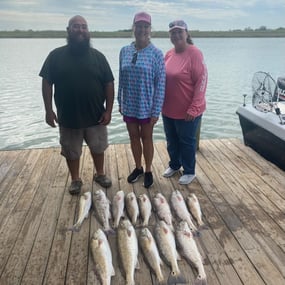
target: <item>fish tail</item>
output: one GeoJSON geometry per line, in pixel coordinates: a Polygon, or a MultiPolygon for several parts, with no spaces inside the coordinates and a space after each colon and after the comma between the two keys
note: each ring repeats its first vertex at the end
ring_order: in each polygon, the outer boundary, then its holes
{"type": "Polygon", "coordinates": [[[126,279],[126,285],[135,285],[135,282],[133,277],[132,276],[128,276],[126,279]]]}
{"type": "Polygon", "coordinates": [[[203,223],[200,225],[199,226],[199,230],[204,230],[208,229],[208,226],[203,223]]]}
{"type": "Polygon", "coordinates": [[[192,220],[190,217],[187,221],[188,224],[190,229],[194,232],[195,231],[197,231],[197,228],[192,221],[192,220]]]}
{"type": "Polygon", "coordinates": [[[119,225],[118,221],[114,221],[113,224],[113,228],[118,228],[118,223],[119,225]]]}
{"type": "Polygon", "coordinates": [[[68,230],[66,231],[79,232],[81,225],[82,224],[75,224],[71,227],[66,229],[68,230]]]}
{"type": "Polygon", "coordinates": [[[141,229],[146,227],[141,223],[137,225],[133,228],[137,229],[141,229]]]}
{"type": "Polygon", "coordinates": [[[168,279],[167,284],[174,284],[179,283],[186,284],[187,282],[185,278],[182,274],[176,274],[176,273],[172,271],[169,276],[168,279]]]}
{"type": "Polygon", "coordinates": [[[194,285],[207,285],[208,284],[206,278],[203,278],[199,275],[195,280],[193,284],[194,285]]]}
{"type": "Polygon", "coordinates": [[[115,235],[116,233],[116,231],[114,229],[110,228],[106,229],[105,228],[104,232],[107,236],[110,235],[115,235]]]}
{"type": "Polygon", "coordinates": [[[169,226],[172,232],[175,232],[175,230],[172,223],[169,225],[169,226]]]}
{"type": "Polygon", "coordinates": [[[198,218],[196,219],[198,226],[200,226],[204,225],[204,223],[202,219],[200,218],[198,218]]]}
{"type": "Polygon", "coordinates": [[[193,233],[193,236],[196,237],[200,237],[201,236],[201,232],[199,230],[195,230],[193,233]]]}
{"type": "Polygon", "coordinates": [[[166,281],[165,281],[163,276],[162,273],[161,273],[157,275],[158,284],[161,285],[166,285],[166,281]]]}

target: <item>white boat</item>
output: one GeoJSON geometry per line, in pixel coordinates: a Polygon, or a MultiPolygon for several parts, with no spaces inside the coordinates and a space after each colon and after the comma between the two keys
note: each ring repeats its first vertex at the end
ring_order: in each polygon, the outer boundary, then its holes
{"type": "Polygon", "coordinates": [[[282,169],[285,170],[285,101],[281,101],[285,98],[285,78],[278,77],[277,84],[268,73],[262,72],[257,72],[253,78],[253,92],[252,103],[248,104],[245,103],[237,109],[237,114],[238,114],[245,145],[249,146],[265,158],[275,164],[282,169]]]}

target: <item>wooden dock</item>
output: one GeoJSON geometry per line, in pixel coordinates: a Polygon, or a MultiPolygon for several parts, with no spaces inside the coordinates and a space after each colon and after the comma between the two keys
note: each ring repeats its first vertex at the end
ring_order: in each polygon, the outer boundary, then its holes
{"type": "MultiPolygon", "coordinates": [[[[170,179],[161,177],[168,163],[168,157],[164,142],[156,142],[153,169],[155,183],[148,191],[144,188],[141,180],[134,184],[128,184],[126,178],[134,166],[129,144],[110,145],[106,153],[106,173],[112,177],[113,186],[106,192],[110,200],[120,188],[126,192],[133,191],[138,195],[147,192],[151,197],[158,192],[162,192],[167,198],[174,189],[180,190],[185,197],[193,191],[199,198],[207,228],[201,231],[201,236],[195,239],[202,255],[209,285],[234,285],[285,284],[285,173],[261,157],[237,139],[216,139],[212,140],[201,140],[197,158],[196,179],[188,186],[181,186],[177,183],[179,174],[170,179]]],[[[100,226],[92,213],[84,222],[79,232],[65,231],[68,227],[72,226],[77,217],[78,205],[78,197],[70,196],[67,189],[70,181],[64,158],[59,155],[59,148],[0,151],[0,285],[38,284],[99,284],[93,270],[93,262],[89,248],[90,236],[100,226]]],[[[84,148],[81,167],[81,176],[84,182],[83,191],[99,189],[98,185],[92,183],[93,165],[88,149],[84,148]]],[[[140,252],[140,269],[135,272],[136,285],[146,285],[157,284],[156,279],[144,262],[140,252]]],[[[116,235],[109,236],[116,274],[112,279],[112,284],[125,284],[123,275],[120,268],[116,244],[116,235]]],[[[182,259],[179,263],[180,270],[192,285],[197,273],[182,259]]],[[[169,274],[169,266],[163,265],[164,276],[169,274]]],[[[153,213],[150,228],[154,226],[155,218],[153,213]]]]}

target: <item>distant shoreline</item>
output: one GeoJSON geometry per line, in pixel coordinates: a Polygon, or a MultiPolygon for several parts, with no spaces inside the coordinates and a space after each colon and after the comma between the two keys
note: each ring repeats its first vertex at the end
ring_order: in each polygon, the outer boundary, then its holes
{"type": "MultiPolygon", "coordinates": [[[[193,38],[221,38],[226,37],[231,38],[239,38],[262,37],[266,38],[275,37],[285,37],[285,28],[277,28],[279,29],[271,30],[267,29],[247,30],[220,31],[190,31],[193,38]]],[[[27,30],[29,31],[17,30],[12,31],[0,31],[0,38],[66,38],[66,31],[52,31],[54,30],[39,31],[27,30]]],[[[133,35],[131,30],[122,30],[120,31],[115,31],[111,32],[103,31],[91,31],[92,38],[131,38],[133,35]]],[[[152,38],[168,38],[169,36],[168,31],[152,31],[152,38]]]]}

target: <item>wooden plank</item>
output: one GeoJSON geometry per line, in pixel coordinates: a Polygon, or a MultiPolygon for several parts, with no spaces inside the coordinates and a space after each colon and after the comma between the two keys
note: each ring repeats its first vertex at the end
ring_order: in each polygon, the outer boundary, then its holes
{"type": "MultiPolygon", "coordinates": [[[[277,242],[279,239],[279,244],[284,245],[284,239],[280,239],[282,228],[284,234],[284,228],[285,224],[284,219],[281,218],[282,214],[285,210],[285,199],[283,199],[278,195],[274,191],[266,181],[255,178],[257,176],[252,173],[249,169],[245,174],[239,174],[239,172],[235,171],[235,175],[237,180],[243,187],[239,195],[240,198],[242,198],[243,193],[247,193],[251,198],[250,200],[246,195],[244,198],[248,198],[244,202],[247,206],[250,213],[246,213],[246,216],[250,215],[251,212],[254,212],[254,218],[259,218],[260,224],[264,226],[264,230],[272,234],[272,238],[277,242]],[[255,200],[256,202],[252,201],[255,200]]],[[[233,156],[232,152],[227,151],[227,147],[224,147],[224,154],[228,156],[233,156]]],[[[239,164],[238,169],[246,169],[246,164],[239,164]]],[[[234,171],[236,164],[233,169],[234,171]]]]}
{"type": "MultiPolygon", "coordinates": [[[[140,268],[137,270],[135,270],[135,282],[137,283],[141,282],[144,284],[152,284],[151,276],[150,273],[149,269],[145,263],[144,263],[142,254],[140,250],[139,249],[138,259],[140,268]]],[[[126,158],[127,158],[126,166],[128,165],[125,170],[130,172],[129,173],[125,175],[127,177],[133,169],[134,169],[135,165],[130,145],[125,145],[126,158]]],[[[132,184],[127,183],[132,186],[134,192],[137,198],[140,194],[147,193],[147,191],[143,186],[143,178],[142,176],[139,180],[132,184]]],[[[140,230],[136,229],[136,234],[138,238],[140,230]]],[[[138,219],[137,224],[138,226],[139,221],[138,219]]]]}
{"type": "Polygon", "coordinates": [[[116,156],[118,167],[119,187],[119,189],[124,191],[126,193],[133,191],[133,189],[132,185],[127,182],[127,178],[131,171],[129,166],[128,163],[126,149],[125,145],[121,144],[120,145],[116,145],[116,156]]]}
{"type": "MultiPolygon", "coordinates": [[[[44,152],[40,150],[35,151],[30,151],[34,158],[33,162],[28,160],[26,170],[29,178],[26,183],[26,191],[22,193],[21,197],[24,201],[18,200],[19,207],[16,206],[11,215],[12,217],[15,213],[18,218],[16,225],[18,232],[11,236],[11,230],[9,238],[17,238],[17,240],[12,243],[14,245],[3,271],[1,278],[3,280],[9,280],[14,284],[20,284],[22,276],[26,267],[27,259],[31,252],[33,245],[44,211],[43,205],[46,197],[46,191],[37,191],[40,187],[41,183],[45,180],[44,172],[49,160],[49,154],[51,150],[44,152]],[[18,215],[20,208],[21,216],[18,215]],[[30,172],[30,167],[34,171],[30,172]]],[[[22,175],[26,177],[26,173],[22,175]]]]}
{"type": "MultiPolygon", "coordinates": [[[[18,154],[19,155],[22,156],[27,155],[28,151],[21,151],[19,154],[19,151],[1,151],[0,154],[0,184],[4,182],[3,181],[7,176],[10,173],[12,173],[11,168],[17,159],[18,154]]],[[[1,191],[0,194],[3,195],[4,191],[2,191],[7,189],[7,187],[1,187],[1,191]]]]}
{"type": "MultiPolygon", "coordinates": [[[[153,203],[153,199],[156,194],[159,193],[163,194],[169,203],[170,194],[173,190],[171,180],[163,177],[162,174],[165,169],[165,162],[164,157],[160,155],[161,145],[164,142],[160,142],[157,146],[155,143],[154,147],[153,170],[152,168],[155,183],[148,191],[150,199],[151,199],[153,207],[152,215],[150,221],[150,226],[149,228],[154,236],[154,231],[157,219],[153,203]]],[[[178,263],[179,268],[183,277],[190,281],[194,278],[191,269],[189,272],[189,267],[182,258],[178,263]]],[[[162,271],[163,275],[166,280],[170,274],[171,269],[165,262],[162,257],[163,262],[162,271]]],[[[157,281],[156,277],[152,274],[154,281],[157,281]]]]}
{"type": "Polygon", "coordinates": [[[59,214],[63,197],[65,182],[67,178],[67,169],[62,167],[62,158],[59,154],[58,148],[54,150],[50,155],[50,161],[46,168],[53,170],[46,172],[37,191],[46,192],[46,197],[43,205],[44,211],[41,221],[33,246],[21,283],[21,285],[27,284],[42,284],[49,256],[49,253],[53,240],[59,214]]]}
{"type": "MultiPolygon", "coordinates": [[[[66,284],[86,284],[87,278],[88,267],[89,253],[89,236],[90,238],[89,226],[90,226],[88,222],[84,221],[81,227],[79,232],[73,232],[71,240],[66,274],[66,278],[65,280],[66,284]]],[[[93,175],[94,171],[93,162],[88,148],[83,148],[83,151],[81,159],[81,177],[84,183],[84,187],[82,188],[82,192],[90,191],[93,187],[93,175]]],[[[75,218],[73,224],[76,222],[78,216],[79,202],[79,196],[76,200],[76,205],[75,218]]]]}
{"type": "Polygon", "coordinates": [[[254,150],[249,147],[245,146],[242,142],[238,140],[231,139],[227,142],[233,147],[233,151],[238,151],[237,156],[238,154],[240,160],[244,161],[248,166],[251,172],[255,173],[260,179],[265,181],[272,186],[272,187],[284,200],[285,196],[285,178],[284,171],[282,170],[272,163],[268,161],[261,156],[257,154],[254,150]]]}
{"type": "MultiPolygon", "coordinates": [[[[238,209],[240,210],[235,212],[228,211],[229,207],[225,212],[219,205],[219,211],[224,211],[223,218],[230,229],[246,252],[255,249],[259,252],[259,259],[266,260],[266,264],[264,264],[264,267],[257,267],[258,271],[264,268],[270,272],[278,282],[283,279],[279,272],[266,255],[260,248],[258,244],[247,230],[244,228],[238,215],[242,206],[240,202],[241,201],[238,196],[236,196],[239,189],[239,185],[233,177],[237,177],[238,170],[235,171],[235,176],[230,173],[232,172],[227,172],[227,169],[231,167],[231,162],[223,158],[223,154],[216,149],[213,143],[209,143],[207,146],[211,151],[204,152],[204,154],[207,158],[210,164],[213,164],[215,168],[218,172],[222,180],[220,178],[221,186],[217,186],[222,189],[223,196],[227,201],[232,209],[238,209]],[[226,189],[232,190],[230,192],[224,190],[226,189]],[[223,164],[219,163],[223,160],[223,164]]],[[[242,201],[246,201],[251,198],[248,195],[247,198],[243,198],[242,201]]],[[[251,260],[256,265],[258,262],[258,260],[251,260]]],[[[241,190],[238,194],[244,194],[241,190]]],[[[259,272],[262,276],[264,272],[259,272]]],[[[216,179],[216,181],[220,179],[216,179]]]]}
{"type": "Polygon", "coordinates": [[[76,218],[75,211],[77,204],[78,197],[73,196],[68,193],[68,188],[70,184],[70,176],[67,171],[67,167],[65,159],[63,158],[60,163],[59,170],[60,173],[65,173],[65,175],[61,181],[58,181],[57,185],[58,189],[63,189],[63,198],[61,204],[60,212],[58,217],[52,244],[49,253],[49,257],[43,282],[43,284],[49,285],[50,284],[65,284],[66,274],[68,264],[69,260],[69,255],[72,233],[66,230],[71,224],[72,226],[76,218]]]}
{"type": "MultiPolygon", "coordinates": [[[[120,153],[121,149],[118,152],[117,147],[119,145],[110,145],[107,150],[106,155],[106,172],[110,174],[112,179],[112,187],[107,190],[107,195],[111,202],[114,196],[120,190],[120,183],[124,184],[126,182],[121,181],[119,174],[119,165],[121,167],[123,166],[119,164],[118,158],[123,164],[127,166],[126,162],[121,160],[121,157],[125,154],[120,153]]],[[[119,262],[120,262],[118,254],[117,239],[117,234],[108,234],[108,240],[111,248],[113,265],[115,270],[115,276],[113,276],[111,284],[124,284],[125,280],[121,270],[119,268],[119,262]]],[[[122,175],[126,175],[125,173],[121,172],[122,175]]],[[[128,168],[124,171],[128,172],[128,168]]],[[[91,284],[93,283],[88,283],[91,284]]]]}
{"type": "Polygon", "coordinates": [[[39,170],[37,174],[33,176],[34,180],[29,182],[29,179],[35,165],[36,165],[38,156],[40,155],[40,151],[36,152],[29,152],[28,160],[25,156],[21,157],[25,162],[26,164],[19,158],[19,164],[22,165],[22,169],[9,190],[9,196],[4,196],[2,205],[1,203],[0,211],[2,219],[0,221],[1,226],[0,239],[0,245],[1,243],[0,252],[0,266],[1,270],[0,274],[1,276],[3,272],[12,250],[16,242],[23,223],[27,214],[30,205],[27,204],[26,210],[20,207],[16,207],[17,202],[25,189],[29,192],[34,192],[37,186],[37,175],[41,175],[41,171],[39,171],[43,168],[39,165],[39,170]],[[18,193],[19,197],[14,193],[12,191],[18,193]]]}
{"type": "MultiPolygon", "coordinates": [[[[228,257],[226,260],[223,256],[224,254],[220,250],[216,253],[209,248],[211,263],[215,270],[221,283],[224,284],[230,280],[235,283],[238,284],[240,278],[244,283],[249,282],[248,284],[264,284],[264,283],[256,272],[255,268],[253,268],[250,259],[249,261],[243,250],[237,242],[232,232],[234,230],[233,225],[239,225],[237,220],[228,219],[236,215],[231,211],[229,206],[223,197],[220,193],[224,188],[227,192],[227,187],[223,185],[223,182],[219,176],[220,169],[216,164],[217,160],[210,157],[210,153],[206,152],[205,145],[200,141],[200,150],[203,149],[203,155],[198,156],[197,170],[199,182],[212,204],[206,204],[203,208],[203,212],[208,223],[207,223],[213,231],[218,240],[228,257]],[[231,266],[231,260],[234,261],[233,266],[237,266],[237,269],[240,268],[237,272],[238,276],[233,273],[231,266]],[[213,166],[209,163],[210,159],[216,162],[213,166]],[[225,260],[221,261],[221,256],[225,260]],[[219,263],[223,267],[219,268],[219,263]]],[[[247,248],[251,248],[255,246],[249,238],[247,248]]]]}
{"type": "MultiPolygon", "coordinates": [[[[138,195],[146,192],[152,200],[156,192],[162,192],[168,200],[173,190],[178,189],[185,198],[192,192],[196,194],[202,207],[205,222],[207,226],[195,240],[203,257],[208,283],[212,285],[230,284],[235,285],[268,284],[285,284],[285,244],[284,221],[285,179],[284,172],[272,165],[236,139],[220,139],[218,140],[201,140],[197,158],[196,178],[190,185],[180,186],[178,182],[181,172],[169,179],[161,176],[168,165],[168,156],[165,141],[155,142],[153,166],[154,184],[149,190],[142,187],[143,179],[133,184],[127,183],[127,177],[133,169],[134,165],[130,144],[110,145],[106,152],[105,161],[106,174],[111,177],[113,185],[105,191],[111,201],[117,190],[133,191],[138,195]]],[[[0,284],[92,284],[101,285],[94,273],[94,266],[90,250],[90,236],[101,226],[95,218],[92,210],[87,220],[85,220],[79,233],[73,233],[66,231],[77,219],[79,197],[71,196],[67,190],[70,180],[65,160],[59,153],[59,148],[52,149],[8,151],[0,152],[0,195],[0,213],[5,218],[0,220],[0,280],[0,284]]],[[[88,148],[84,147],[80,172],[84,181],[83,191],[94,191],[101,187],[92,181],[94,170],[93,162],[88,148]]],[[[116,234],[107,236],[111,246],[116,275],[112,279],[112,284],[124,284],[125,280],[118,257],[117,238],[116,234]]],[[[141,268],[135,272],[136,284],[157,284],[157,280],[144,261],[140,251],[139,256],[141,268]]],[[[198,272],[183,259],[179,263],[179,267],[191,285],[194,281],[198,272]]],[[[148,228],[153,231],[156,221],[154,211],[148,228]]],[[[164,277],[168,277],[170,270],[168,266],[164,264],[163,269],[164,277]]],[[[140,229],[139,222],[136,229],[138,235],[140,229]]]]}
{"type": "Polygon", "coordinates": [[[8,179],[7,184],[1,184],[1,188],[4,187],[7,189],[1,200],[0,208],[0,212],[3,218],[0,221],[0,227],[4,226],[6,221],[8,218],[10,212],[12,211],[20,197],[22,192],[29,180],[31,174],[37,161],[38,157],[41,154],[39,150],[30,150],[27,157],[24,155],[19,157],[18,160],[17,165],[11,169],[13,174],[12,175],[8,175],[7,179],[8,179]]]}
{"type": "Polygon", "coordinates": [[[110,177],[112,181],[112,186],[109,188],[108,188],[106,192],[109,199],[112,199],[113,197],[120,188],[119,182],[118,169],[117,155],[116,150],[116,146],[114,145],[110,145],[106,151],[105,156],[105,163],[106,175],[110,177]]]}
{"type": "MultiPolygon", "coordinates": [[[[155,144],[154,166],[154,172],[157,180],[158,188],[154,190],[150,190],[150,194],[153,197],[156,192],[162,193],[168,201],[171,207],[170,198],[171,194],[174,189],[178,189],[185,196],[183,192],[184,190],[179,187],[176,181],[172,178],[166,178],[162,175],[168,166],[168,160],[169,160],[167,152],[162,152],[165,148],[165,142],[160,142],[157,144],[155,144]]],[[[186,261],[183,257],[178,261],[178,265],[182,275],[188,282],[192,284],[195,280],[196,272],[186,261]]],[[[166,264],[163,268],[163,273],[167,278],[170,273],[170,269],[166,264]]],[[[174,226],[176,221],[174,219],[174,226]]],[[[153,220],[155,223],[155,218],[153,220]]]]}
{"type": "MultiPolygon", "coordinates": [[[[272,186],[273,178],[267,179],[260,172],[258,176],[252,170],[251,164],[252,166],[251,160],[246,164],[240,159],[237,154],[240,150],[233,145],[229,143],[223,143],[225,142],[215,140],[214,143],[219,147],[223,147],[224,151],[223,154],[229,158],[236,157],[236,159],[231,161],[236,165],[233,166],[239,169],[243,177],[246,177],[246,181],[251,182],[255,189],[251,189],[250,194],[252,190],[257,190],[251,195],[257,199],[259,198],[258,204],[260,204],[264,209],[268,209],[267,213],[271,213],[272,209],[278,211],[278,209],[284,212],[285,210],[285,196],[283,199],[279,193],[274,190],[277,189],[285,189],[285,179],[283,184],[275,184],[275,187],[272,186]],[[263,179],[258,178],[262,175],[263,179]],[[249,166],[249,168],[246,167],[249,166]]],[[[276,217],[273,217],[274,220],[276,217]]]]}
{"type": "MultiPolygon", "coordinates": [[[[155,151],[154,163],[157,177],[159,182],[161,191],[166,197],[169,201],[173,189],[178,189],[182,194],[185,197],[194,191],[190,191],[188,187],[182,186],[178,184],[178,180],[180,173],[171,178],[164,178],[162,175],[165,170],[168,166],[168,162],[169,158],[165,146],[165,142],[160,142],[155,144],[156,153],[155,151]]],[[[188,265],[184,259],[179,261],[179,265],[183,274],[190,282],[194,282],[197,273],[192,267],[188,265]]],[[[213,273],[211,266],[205,265],[205,269],[207,273],[209,284],[220,284],[216,277],[213,273]]],[[[200,251],[203,257],[207,257],[204,252],[200,245],[200,238],[197,238],[196,241],[200,251]]],[[[197,192],[201,192],[201,187],[197,192]]],[[[170,274],[166,270],[165,274],[170,274]]]]}
{"type": "MultiPolygon", "coordinates": [[[[257,239],[279,270],[285,277],[285,268],[281,264],[285,264],[284,243],[284,232],[280,227],[280,216],[282,216],[283,211],[281,210],[272,203],[270,194],[266,195],[266,192],[274,189],[268,189],[268,184],[263,182],[256,183],[256,188],[254,185],[256,178],[252,183],[252,173],[246,170],[246,173],[240,178],[236,171],[237,178],[243,186],[246,191],[256,202],[255,203],[241,193],[238,195],[244,201],[243,203],[245,207],[246,205],[248,210],[242,211],[244,207],[240,207],[240,215],[244,224],[248,230],[252,232],[253,236],[257,239]],[[256,204],[262,206],[258,208],[252,207],[256,204]],[[284,249],[280,252],[280,247],[284,249]],[[260,194],[264,197],[259,198],[260,194]],[[271,208],[268,207],[271,203],[271,208]],[[271,220],[269,216],[273,217],[271,220]]],[[[234,155],[228,153],[227,149],[224,145],[224,154],[232,157],[234,155]]],[[[246,168],[245,164],[238,167],[246,168]]],[[[221,147],[218,142],[214,142],[220,147],[221,147]]]]}
{"type": "MultiPolygon", "coordinates": [[[[157,155],[154,160],[157,169],[162,181],[161,185],[162,193],[165,194],[168,201],[173,189],[178,189],[182,194],[185,198],[192,192],[196,194],[199,197],[202,189],[201,189],[196,181],[195,184],[197,185],[191,187],[187,186],[182,186],[178,184],[178,180],[181,174],[179,172],[171,178],[164,178],[162,175],[165,170],[168,166],[169,159],[168,154],[166,150],[165,142],[160,142],[155,144],[157,151],[157,155]]],[[[196,275],[196,271],[190,265],[190,269],[185,263],[185,261],[178,262],[183,269],[183,273],[189,280],[193,282],[196,275]]],[[[206,271],[209,284],[220,284],[216,276],[213,272],[211,265],[206,263],[204,266],[206,271]]],[[[206,254],[204,250],[200,245],[202,237],[205,238],[203,230],[201,233],[201,237],[197,238],[196,241],[199,248],[201,254],[206,261],[206,254]]],[[[209,244],[213,244],[214,240],[211,240],[209,244]]]]}
{"type": "MultiPolygon", "coordinates": [[[[282,234],[280,227],[283,228],[284,223],[279,221],[278,217],[282,214],[282,210],[278,209],[270,200],[264,193],[269,192],[268,184],[260,182],[259,183],[255,178],[252,183],[252,174],[247,174],[241,175],[238,170],[237,172],[235,166],[231,166],[231,164],[227,164],[229,168],[231,167],[234,172],[234,176],[238,182],[244,188],[241,188],[237,183],[234,190],[240,199],[244,200],[242,204],[246,205],[245,211],[245,219],[246,221],[253,211],[254,215],[251,220],[256,218],[260,225],[263,226],[265,231],[271,233],[274,240],[278,242],[282,245],[284,244],[284,240],[279,238],[284,232],[283,230],[282,234]]],[[[224,147],[224,155],[228,154],[227,153],[227,149],[228,148],[224,147]]],[[[245,165],[241,165],[240,167],[245,168],[245,165]]],[[[226,157],[222,158],[226,160],[226,157]]]]}

